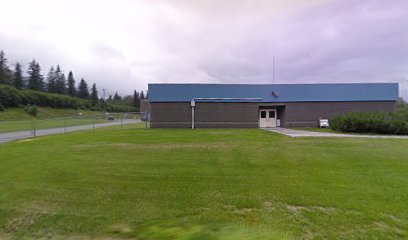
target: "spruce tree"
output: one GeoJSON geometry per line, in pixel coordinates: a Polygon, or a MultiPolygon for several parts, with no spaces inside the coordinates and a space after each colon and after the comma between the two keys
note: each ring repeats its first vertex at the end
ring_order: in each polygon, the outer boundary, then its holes
{"type": "Polygon", "coordinates": [[[47,75],[46,82],[47,88],[46,90],[50,93],[56,93],[56,83],[55,70],[53,66],[51,66],[51,67],[48,74],[47,75]]]}
{"type": "Polygon", "coordinates": [[[66,85],[65,76],[61,69],[59,65],[57,65],[55,69],[54,75],[55,73],[55,79],[56,93],[63,94],[67,93],[66,92],[66,85]]]}
{"type": "Polygon", "coordinates": [[[20,63],[17,62],[15,66],[15,69],[13,77],[13,84],[17,89],[21,89],[24,88],[24,81],[22,73],[22,71],[20,63]]]}
{"type": "Polygon", "coordinates": [[[121,97],[116,91],[115,94],[113,98],[114,101],[121,101],[121,97]]]}
{"type": "Polygon", "coordinates": [[[97,88],[95,83],[94,83],[91,89],[91,100],[95,102],[95,103],[98,102],[98,93],[97,88]]]}
{"type": "Polygon", "coordinates": [[[85,80],[82,78],[79,84],[78,89],[78,97],[86,99],[90,98],[89,97],[89,91],[88,86],[85,80]]]}
{"type": "Polygon", "coordinates": [[[68,75],[67,82],[67,94],[71,96],[76,96],[77,93],[75,85],[75,81],[72,71],[70,71],[68,75]]]}
{"type": "Polygon", "coordinates": [[[140,99],[145,99],[145,96],[143,91],[141,91],[140,95],[140,99]]]}
{"type": "Polygon", "coordinates": [[[41,74],[41,68],[39,64],[33,59],[29,64],[27,73],[28,75],[28,88],[32,90],[40,91],[44,91],[44,86],[43,77],[41,74]]]}
{"type": "Polygon", "coordinates": [[[11,85],[13,81],[12,80],[12,72],[7,65],[7,60],[3,51],[0,51],[0,84],[9,84],[11,85]]]}
{"type": "Polygon", "coordinates": [[[133,99],[133,103],[134,107],[139,108],[140,108],[140,100],[139,93],[135,90],[134,89],[133,99]]]}

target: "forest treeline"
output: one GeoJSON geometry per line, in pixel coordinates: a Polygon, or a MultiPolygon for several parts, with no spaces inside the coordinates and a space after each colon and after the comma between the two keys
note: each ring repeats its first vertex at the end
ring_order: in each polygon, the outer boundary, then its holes
{"type": "Polygon", "coordinates": [[[77,82],[72,71],[70,70],[66,76],[59,65],[52,66],[44,77],[40,64],[34,59],[28,64],[26,72],[18,61],[13,67],[9,65],[4,51],[0,51],[0,110],[9,107],[15,107],[27,105],[34,105],[58,108],[76,108],[96,110],[104,110],[114,112],[123,112],[138,111],[140,107],[140,101],[147,98],[142,90],[139,92],[134,90],[133,95],[121,96],[116,92],[113,96],[109,95],[105,100],[105,96],[100,96],[98,89],[94,82],[91,87],[83,77],[77,82]]]}

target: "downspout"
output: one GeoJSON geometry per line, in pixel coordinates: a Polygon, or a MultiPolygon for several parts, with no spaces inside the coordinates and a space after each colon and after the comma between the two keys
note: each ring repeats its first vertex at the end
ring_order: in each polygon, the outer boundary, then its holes
{"type": "Polygon", "coordinates": [[[194,120],[195,108],[195,101],[194,98],[191,102],[192,112],[192,124],[191,128],[194,129],[194,125],[195,119],[194,120]]]}
{"type": "Polygon", "coordinates": [[[211,100],[239,100],[256,101],[261,101],[264,99],[262,98],[194,98],[191,100],[192,114],[192,123],[191,128],[194,129],[195,127],[195,112],[196,100],[211,100]]]}

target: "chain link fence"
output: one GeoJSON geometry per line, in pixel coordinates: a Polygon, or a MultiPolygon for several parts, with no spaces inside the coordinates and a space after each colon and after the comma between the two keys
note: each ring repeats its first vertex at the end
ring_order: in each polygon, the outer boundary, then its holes
{"type": "Polygon", "coordinates": [[[141,128],[149,128],[148,116],[144,113],[136,112],[129,112],[127,113],[110,113],[94,115],[81,115],[68,117],[44,119],[38,119],[34,118],[30,120],[0,121],[0,135],[21,134],[35,136],[59,133],[63,133],[82,130],[105,130],[141,128]]]}

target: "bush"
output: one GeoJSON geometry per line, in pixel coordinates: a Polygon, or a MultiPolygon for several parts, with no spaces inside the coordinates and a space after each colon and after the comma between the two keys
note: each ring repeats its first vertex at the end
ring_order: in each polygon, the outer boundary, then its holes
{"type": "Polygon", "coordinates": [[[15,107],[21,104],[22,100],[22,95],[20,91],[15,88],[11,86],[5,85],[0,85],[0,102],[5,108],[10,107],[15,107]]]}
{"type": "Polygon", "coordinates": [[[0,111],[4,111],[5,109],[4,104],[3,106],[0,102],[0,111]]]}
{"type": "Polygon", "coordinates": [[[50,107],[61,108],[87,108],[93,103],[89,100],[82,99],[59,94],[53,94],[35,91],[29,90],[18,90],[12,86],[4,85],[0,85],[0,103],[2,103],[4,107],[16,107],[20,105],[27,105],[34,104],[38,106],[50,107]]]}
{"type": "Polygon", "coordinates": [[[65,95],[48,93],[30,90],[19,90],[11,86],[7,85],[0,85],[0,102],[4,108],[11,107],[16,107],[22,105],[34,105],[43,107],[62,108],[84,109],[95,110],[101,111],[104,110],[111,112],[133,112],[137,110],[133,107],[122,103],[115,103],[117,102],[103,104],[94,102],[90,100],[73,97],[65,95]]]}
{"type": "Polygon", "coordinates": [[[330,123],[333,130],[342,132],[365,133],[393,134],[408,134],[408,114],[399,112],[391,113],[380,113],[356,112],[354,113],[348,113],[341,115],[339,115],[332,119],[330,123]]]}
{"type": "Polygon", "coordinates": [[[33,116],[37,116],[38,114],[38,110],[37,106],[33,105],[33,106],[28,105],[26,106],[25,106],[24,110],[28,113],[33,116]]]}
{"type": "Polygon", "coordinates": [[[105,110],[109,112],[136,112],[137,110],[136,108],[128,105],[116,103],[107,103],[105,107],[105,110]]]}

